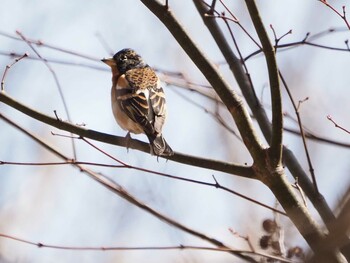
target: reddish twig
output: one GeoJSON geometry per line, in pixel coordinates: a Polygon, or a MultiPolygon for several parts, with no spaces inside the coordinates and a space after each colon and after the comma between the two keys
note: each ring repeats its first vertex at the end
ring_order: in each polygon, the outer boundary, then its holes
{"type": "Polygon", "coordinates": [[[239,22],[239,20],[227,6],[222,0],[219,0],[220,2],[226,10],[232,17],[233,19],[237,21],[238,24],[239,22]]]}
{"type": "Polygon", "coordinates": [[[226,17],[224,13],[220,14],[212,15],[207,13],[203,15],[206,17],[217,18],[218,18],[230,21],[236,23],[239,21],[232,18],[226,17]]]}
{"type": "Polygon", "coordinates": [[[329,4],[327,0],[318,0],[329,8],[343,20],[350,31],[350,25],[346,17],[346,7],[344,6],[342,6],[342,13],[341,13],[337,10],[333,6],[329,4]]]}
{"type": "Polygon", "coordinates": [[[24,54],[15,59],[11,64],[7,65],[6,66],[6,67],[3,74],[1,81],[1,92],[4,92],[4,89],[5,79],[8,72],[11,67],[22,59],[26,57],[28,57],[28,53],[24,53],[24,54]]]}
{"type": "Polygon", "coordinates": [[[350,130],[347,129],[341,126],[334,121],[331,115],[327,115],[327,119],[331,121],[335,126],[335,127],[340,129],[344,131],[349,134],[350,134],[350,130]]]}
{"type": "MultiPolygon", "coordinates": [[[[215,18],[219,18],[225,20],[227,20],[233,22],[238,25],[245,34],[261,49],[261,46],[245,28],[240,22],[238,18],[233,13],[222,0],[219,0],[220,2],[228,13],[233,17],[231,18],[230,18],[224,15],[224,13],[221,14],[215,10],[213,10],[213,13],[208,12],[203,16],[207,16],[215,18]],[[217,15],[212,15],[215,13],[217,15]],[[213,16],[210,16],[211,15],[213,16]]],[[[212,7],[205,2],[206,1],[202,1],[204,5],[208,6],[206,7],[212,7]]]]}

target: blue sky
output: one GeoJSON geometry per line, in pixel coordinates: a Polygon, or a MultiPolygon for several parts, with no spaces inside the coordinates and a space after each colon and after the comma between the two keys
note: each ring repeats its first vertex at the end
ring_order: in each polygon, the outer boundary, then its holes
{"type": "MultiPolygon", "coordinates": [[[[41,167],[0,166],[1,193],[0,198],[0,232],[43,243],[71,246],[150,246],[187,244],[196,245],[208,244],[168,226],[114,195],[75,169],[67,166],[41,167]]],[[[4,0],[0,12],[0,31],[15,35],[17,29],[27,37],[98,58],[110,56],[96,34],[100,35],[115,52],[128,46],[137,50],[151,66],[166,70],[181,72],[194,82],[207,84],[205,79],[158,19],[139,1],[43,1],[4,0]]],[[[246,244],[229,233],[228,228],[233,228],[241,234],[250,236],[257,247],[257,241],[262,232],[260,225],[263,219],[272,216],[271,212],[214,188],[194,185],[129,170],[96,168],[115,180],[136,196],[153,207],[185,224],[238,248],[246,248],[246,244]]],[[[349,54],[303,46],[277,54],[277,59],[296,99],[311,98],[300,108],[304,124],[316,134],[344,142],[350,142],[350,136],[333,127],[326,118],[329,113],[340,123],[349,128],[349,54]]],[[[169,115],[163,134],[174,150],[188,154],[241,163],[252,161],[240,141],[236,139],[200,108],[184,100],[177,91],[211,110],[215,110],[215,105],[201,96],[170,86],[165,86],[169,115]]],[[[36,47],[43,57],[59,59],[77,63],[89,63],[103,70],[55,64],[51,64],[60,81],[73,122],[87,124],[87,128],[121,136],[126,134],[115,122],[110,107],[111,74],[104,64],[42,47],[36,47]]],[[[180,262],[184,261],[217,262],[233,259],[229,255],[210,252],[186,251],[84,252],[41,249],[1,238],[0,254],[6,262],[72,262],[78,259],[82,262],[141,262],[180,262]]],[[[271,1],[263,5],[261,11],[266,26],[272,23],[279,36],[292,28],[293,32],[281,41],[285,43],[301,40],[308,32],[316,33],[333,27],[344,27],[343,21],[317,1],[271,1]]],[[[52,116],[55,109],[62,119],[66,118],[53,77],[42,62],[25,59],[12,67],[6,78],[6,92],[23,103],[52,116]]],[[[272,193],[260,183],[212,171],[159,160],[144,153],[108,145],[96,143],[106,151],[133,165],[181,176],[212,182],[212,174],[222,183],[233,189],[273,206],[275,202],[272,193]]],[[[308,142],[321,191],[332,206],[349,184],[349,150],[332,146],[308,142]]],[[[58,159],[13,128],[1,121],[0,160],[27,162],[54,161],[58,159]]],[[[221,63],[223,59],[191,2],[191,1],[168,1],[174,13],[213,63],[221,63]]],[[[66,138],[51,135],[51,131],[64,133],[29,118],[0,103],[0,111],[72,157],[70,141],[66,138]]],[[[262,94],[264,104],[269,105],[268,82],[264,60],[259,56],[247,62],[258,95],[262,94]]],[[[77,140],[77,155],[80,160],[109,163],[114,163],[82,142],[77,140]]],[[[1,52],[33,53],[26,43],[0,36],[1,52]]],[[[300,138],[286,133],[285,143],[300,159],[303,166],[308,169],[300,138]]],[[[246,13],[244,2],[228,2],[244,26],[251,31],[252,27],[246,13]]],[[[326,45],[344,47],[344,40],[350,37],[347,31],[322,38],[318,42],[326,45]]],[[[244,56],[257,49],[239,29],[233,26],[244,56]]],[[[288,220],[282,220],[285,224],[289,244],[304,244],[288,220]]],[[[240,94],[227,66],[221,65],[220,71],[234,89],[240,94]]],[[[0,56],[0,66],[3,70],[14,59],[7,56],[0,56]]],[[[291,104],[285,99],[284,109],[293,115],[291,104]]],[[[146,136],[132,136],[146,142],[146,136]]],[[[287,120],[285,125],[295,127],[294,123],[287,120]]]]}

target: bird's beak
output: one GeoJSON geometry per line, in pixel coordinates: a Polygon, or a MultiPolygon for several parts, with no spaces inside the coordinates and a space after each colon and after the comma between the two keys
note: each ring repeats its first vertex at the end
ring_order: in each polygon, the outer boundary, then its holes
{"type": "Polygon", "coordinates": [[[114,66],[116,66],[116,63],[114,59],[112,58],[109,58],[105,59],[100,60],[111,67],[114,66]]]}

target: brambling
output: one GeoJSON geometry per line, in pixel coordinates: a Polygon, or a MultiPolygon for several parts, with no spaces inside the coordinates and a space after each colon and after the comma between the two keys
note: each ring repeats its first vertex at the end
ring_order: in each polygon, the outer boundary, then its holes
{"type": "Polygon", "coordinates": [[[102,59],[102,61],[112,68],[112,79],[111,100],[114,117],[121,128],[128,131],[127,137],[130,138],[130,132],[137,134],[144,133],[148,137],[150,144],[151,154],[159,156],[170,156],[174,154],[171,148],[162,136],[162,130],[167,114],[165,95],[155,71],[132,49],[123,49],[115,54],[112,58],[102,59]]]}

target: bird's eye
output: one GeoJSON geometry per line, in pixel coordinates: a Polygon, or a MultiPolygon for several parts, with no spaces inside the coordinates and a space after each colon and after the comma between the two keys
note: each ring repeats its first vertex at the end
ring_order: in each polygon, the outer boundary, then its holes
{"type": "Polygon", "coordinates": [[[126,55],[122,55],[124,56],[120,56],[122,57],[120,58],[122,61],[126,61],[127,60],[127,56],[126,55]]]}

